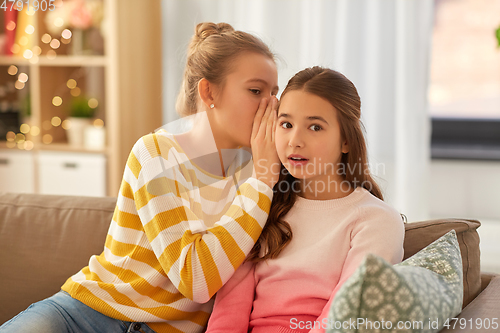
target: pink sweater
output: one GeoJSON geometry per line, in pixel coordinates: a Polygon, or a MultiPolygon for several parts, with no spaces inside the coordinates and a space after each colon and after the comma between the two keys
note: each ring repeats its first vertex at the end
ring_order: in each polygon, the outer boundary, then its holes
{"type": "Polygon", "coordinates": [[[325,332],[320,328],[311,330],[307,327],[317,326],[327,319],[330,305],[337,291],[343,283],[356,269],[367,253],[373,253],[394,264],[400,262],[403,257],[404,226],[399,213],[364,189],[358,187],[353,193],[341,199],[325,200],[310,200],[299,197],[285,219],[291,226],[293,233],[293,239],[277,258],[256,264],[246,263],[241,266],[217,294],[213,311],[209,321],[207,333],[222,332],[282,333],[295,332],[325,332]]]}

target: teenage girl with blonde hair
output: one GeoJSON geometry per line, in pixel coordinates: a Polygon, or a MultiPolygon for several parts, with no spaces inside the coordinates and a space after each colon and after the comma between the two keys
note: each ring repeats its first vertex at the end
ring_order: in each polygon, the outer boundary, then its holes
{"type": "Polygon", "coordinates": [[[177,105],[180,115],[195,115],[197,120],[190,131],[176,136],[163,130],[141,137],[133,147],[126,165],[114,215],[108,233],[103,253],[90,258],[89,265],[68,279],[59,293],[30,307],[0,328],[1,332],[203,332],[213,305],[212,297],[226,283],[254,246],[266,222],[273,194],[272,189],[279,176],[271,171],[272,163],[280,163],[275,149],[273,128],[276,122],[277,71],[273,55],[261,40],[247,33],[235,30],[228,24],[201,23],[196,26],[195,33],[189,46],[183,82],[177,105]],[[243,158],[246,147],[251,147],[254,165],[243,158]]]}
{"type": "Polygon", "coordinates": [[[360,99],[354,84],[343,75],[328,68],[314,67],[299,72],[290,80],[281,97],[278,113],[278,124],[275,135],[276,145],[282,168],[273,199],[268,221],[258,241],[248,257],[247,261],[218,293],[207,332],[241,332],[266,333],[309,332],[308,327],[318,327],[314,322],[322,323],[327,318],[330,305],[337,291],[363,260],[366,254],[373,253],[394,264],[402,260],[403,252],[404,226],[400,214],[384,202],[382,194],[368,168],[366,147],[360,120],[360,99]]]}

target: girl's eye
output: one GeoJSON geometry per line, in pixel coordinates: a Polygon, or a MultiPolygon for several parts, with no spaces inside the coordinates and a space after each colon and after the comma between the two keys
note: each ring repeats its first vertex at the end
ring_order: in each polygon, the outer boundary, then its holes
{"type": "Polygon", "coordinates": [[[323,128],[321,126],[317,125],[313,125],[309,127],[314,131],[319,131],[323,128]]]}
{"type": "Polygon", "coordinates": [[[292,125],[288,122],[282,122],[280,125],[281,127],[287,129],[292,127],[292,125]]]}
{"type": "Polygon", "coordinates": [[[258,89],[250,89],[251,92],[256,95],[259,95],[261,91],[258,89]]]}

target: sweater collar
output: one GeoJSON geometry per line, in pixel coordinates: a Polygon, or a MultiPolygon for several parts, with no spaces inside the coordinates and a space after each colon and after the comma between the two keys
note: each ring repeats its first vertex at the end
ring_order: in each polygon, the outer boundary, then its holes
{"type": "Polygon", "coordinates": [[[357,187],[354,191],[347,196],[342,198],[337,199],[323,200],[318,200],[306,199],[302,197],[297,196],[294,206],[298,208],[310,210],[328,210],[334,208],[345,207],[353,204],[357,202],[364,196],[368,193],[370,194],[367,190],[361,187],[357,187]]]}

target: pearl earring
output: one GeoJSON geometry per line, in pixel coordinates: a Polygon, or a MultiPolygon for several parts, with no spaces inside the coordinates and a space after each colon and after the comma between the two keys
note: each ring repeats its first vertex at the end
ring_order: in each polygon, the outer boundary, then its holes
{"type": "Polygon", "coordinates": [[[214,104],[210,104],[210,108],[213,109],[214,108],[214,104]]]}

